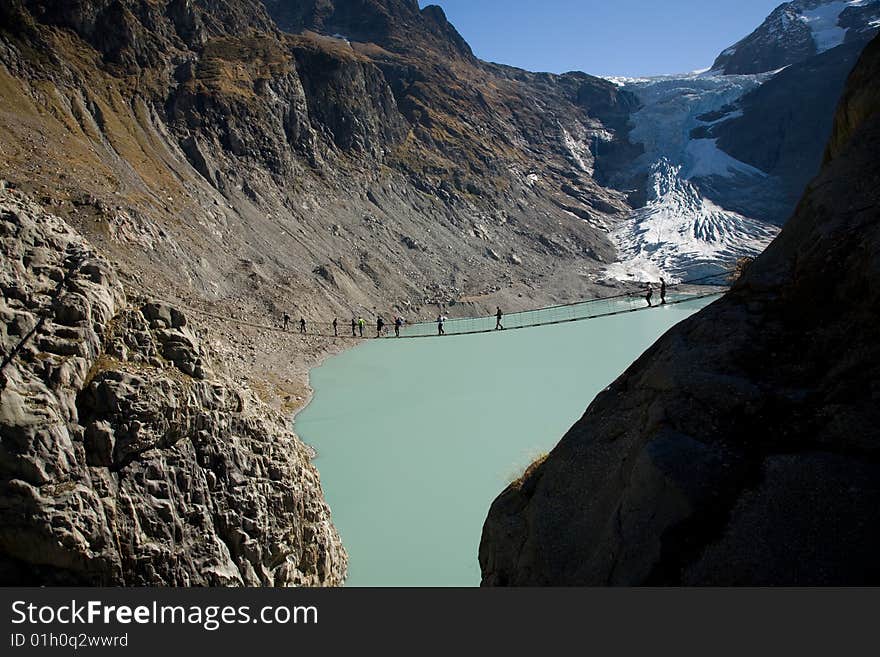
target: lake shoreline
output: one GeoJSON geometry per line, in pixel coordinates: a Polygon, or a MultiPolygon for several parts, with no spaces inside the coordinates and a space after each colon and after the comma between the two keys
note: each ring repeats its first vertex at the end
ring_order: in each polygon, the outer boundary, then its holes
{"type": "Polygon", "coordinates": [[[296,434],[314,449],[325,495],[350,559],[348,586],[476,586],[479,582],[477,558],[479,535],[491,502],[536,459],[553,448],[583,413],[584,405],[619,376],[668,329],[711,302],[707,298],[689,304],[671,305],[646,312],[532,329],[431,340],[402,340],[361,349],[347,349],[310,371],[311,401],[296,415],[296,434]]]}

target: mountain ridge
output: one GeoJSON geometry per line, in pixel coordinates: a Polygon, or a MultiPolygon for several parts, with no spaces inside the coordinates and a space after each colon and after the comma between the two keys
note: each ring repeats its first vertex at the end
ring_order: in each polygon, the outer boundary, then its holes
{"type": "MultiPolygon", "coordinates": [[[[613,246],[585,221],[570,222],[570,208],[600,225],[628,208],[618,195],[595,184],[589,176],[591,132],[610,133],[584,110],[587,96],[555,85],[556,77],[542,78],[541,99],[528,85],[529,75],[510,76],[466,58],[450,60],[430,49],[416,61],[411,54],[307,32],[288,36],[277,30],[260,3],[171,3],[163,16],[149,3],[123,3],[123,42],[103,43],[92,25],[113,3],[82,5],[102,10],[78,14],[69,7],[55,17],[49,10],[55,5],[17,2],[11,6],[21,32],[29,30],[45,41],[45,50],[62,54],[69,46],[64,35],[40,26],[59,23],[93,41],[101,58],[88,64],[71,53],[70,62],[22,58],[15,35],[7,35],[6,61],[35,67],[38,76],[66,76],[71,88],[88,84],[83,73],[71,78],[77,61],[103,69],[103,87],[144,102],[149,127],[119,100],[103,99],[99,108],[108,120],[115,104],[125,131],[159,133],[151,142],[166,142],[173,153],[145,159],[185,160],[174,166],[192,167],[211,187],[187,183],[199,198],[187,199],[189,192],[155,195],[189,200],[194,211],[209,215],[224,207],[255,225],[278,222],[257,220],[256,213],[310,224],[287,192],[288,179],[303,187],[295,195],[329,186],[329,198],[340,196],[340,179],[357,180],[359,198],[350,203],[365,215],[377,210],[390,217],[400,237],[386,244],[394,252],[403,236],[428,245],[431,213],[443,214],[447,234],[433,248],[443,250],[446,240],[467,241],[475,233],[500,232],[510,254],[550,274],[547,264],[560,263],[568,286],[578,281],[573,256],[593,252],[604,261],[613,258],[613,246]],[[555,218],[563,228],[559,235],[543,235],[560,246],[549,254],[537,239],[543,233],[536,220],[526,215],[555,218]],[[385,194],[369,189],[383,178],[393,182],[394,198],[374,203],[385,194]],[[523,215],[524,231],[496,218],[497,213],[523,215]],[[271,117],[265,130],[242,119],[246,114],[271,117]],[[164,48],[176,62],[172,67],[152,63],[164,48]],[[392,217],[411,217],[412,231],[392,217]],[[525,209],[520,196],[533,199],[534,211],[525,209]],[[544,109],[511,112],[509,106],[544,109]],[[574,196],[561,191],[563,185],[577,189],[574,196]],[[246,36],[251,22],[259,32],[246,36]]],[[[407,281],[388,271],[391,290],[377,293],[375,281],[361,278],[353,261],[338,274],[364,290],[357,300],[369,307],[393,297],[413,303],[423,296],[407,281]]],[[[482,292],[502,275],[483,249],[468,248],[469,270],[481,276],[466,292],[482,292]]],[[[309,234],[311,255],[292,245],[291,251],[312,262],[299,276],[321,266],[336,269],[322,240],[309,234]]],[[[410,264],[423,286],[433,286],[464,289],[461,281],[450,281],[438,263],[422,275],[410,264]]],[[[583,77],[600,104],[622,92],[598,79],[583,77]]],[[[101,139],[102,117],[85,117],[101,139]]],[[[190,265],[189,277],[217,280],[190,265]]],[[[518,294],[538,294],[537,290],[519,290],[508,301],[516,306],[518,294]]],[[[210,259],[194,248],[190,263],[210,259]]],[[[394,3],[415,15],[412,3],[394,3]]],[[[156,212],[149,206],[137,209],[144,216],[156,212]]],[[[181,171],[176,177],[192,178],[192,171],[181,171]]],[[[96,98],[88,98],[85,109],[96,106],[96,98]]],[[[106,196],[92,188],[86,196],[106,196]]],[[[321,223],[343,225],[329,217],[321,223]]],[[[499,253],[504,247],[485,245],[499,253]]],[[[407,260],[405,250],[394,257],[407,260]]],[[[30,177],[15,181],[27,186],[30,177]]]]}
{"type": "MultiPolygon", "coordinates": [[[[307,369],[344,345],[317,335],[334,318],[399,313],[415,319],[445,304],[454,313],[475,313],[498,302],[511,309],[588,295],[600,265],[616,257],[606,229],[629,208],[623,196],[593,181],[592,134],[613,140],[613,133],[586,109],[594,98],[619,121],[627,94],[591,76],[541,76],[490,66],[428,47],[423,57],[313,32],[283,33],[259,2],[216,0],[82,0],[11,0],[0,5],[0,207],[3,245],[0,351],[3,357],[0,468],[0,581],[19,584],[340,585],[347,561],[326,506],[309,450],[285,426],[308,399],[307,369]],[[311,333],[300,338],[279,329],[282,314],[307,318],[311,333]],[[86,254],[88,269],[63,275],[76,252],[86,254]]],[[[418,19],[437,26],[432,43],[444,34],[437,11],[418,19]]]]}
{"type": "Polygon", "coordinates": [[[721,53],[712,65],[712,69],[728,74],[754,74],[777,70],[805,60],[851,40],[868,41],[880,28],[880,3],[875,0],[795,0],[780,5],[749,35],[721,53]]]}

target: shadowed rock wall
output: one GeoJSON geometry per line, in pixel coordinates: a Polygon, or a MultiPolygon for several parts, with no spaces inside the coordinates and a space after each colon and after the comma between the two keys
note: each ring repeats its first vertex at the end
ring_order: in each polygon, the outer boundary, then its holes
{"type": "Polygon", "coordinates": [[[628,585],[651,584],[797,585],[876,584],[880,579],[876,556],[880,541],[880,329],[876,318],[880,295],[880,171],[876,155],[880,146],[880,40],[875,39],[866,49],[850,78],[838,112],[825,166],[810,185],[786,228],[725,297],[669,331],[594,401],[549,456],[495,499],[484,526],[479,556],[485,585],[628,585]]]}

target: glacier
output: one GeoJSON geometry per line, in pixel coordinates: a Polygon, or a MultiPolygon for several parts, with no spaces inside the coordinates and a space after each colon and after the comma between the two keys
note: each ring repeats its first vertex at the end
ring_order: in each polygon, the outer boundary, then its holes
{"type": "Polygon", "coordinates": [[[738,258],[756,254],[763,250],[778,233],[778,228],[721,207],[703,196],[697,187],[682,175],[682,167],[663,158],[651,166],[649,201],[645,206],[636,210],[629,219],[610,233],[620,253],[620,260],[606,268],[606,276],[620,280],[656,280],[662,275],[675,282],[714,275],[731,268],[738,258]]]}
{"type": "Polygon", "coordinates": [[[722,75],[709,71],[675,76],[633,79],[616,78],[615,82],[636,95],[643,106],[631,118],[630,141],[644,145],[644,152],[634,163],[633,174],[643,174],[647,179],[647,204],[636,209],[609,234],[619,251],[619,260],[604,269],[604,277],[619,280],[657,280],[661,275],[672,281],[693,279],[730,269],[739,257],[755,255],[764,249],[779,231],[777,227],[724,208],[706,197],[700,190],[701,180],[747,176],[764,177],[764,172],[731,156],[718,148],[715,140],[692,135],[693,130],[738,116],[736,101],[775,73],[752,75],[722,75]]]}
{"type": "Polygon", "coordinates": [[[743,116],[741,99],[787,68],[813,59],[825,74],[837,74],[832,62],[846,62],[848,43],[868,42],[880,26],[880,0],[794,0],[780,4],[754,32],[722,52],[709,70],[684,74],[643,78],[607,78],[638,98],[641,108],[630,117],[629,143],[643,146],[643,155],[611,172],[607,180],[644,207],[637,207],[611,234],[622,260],[605,268],[607,278],[659,277],[692,278],[712,269],[728,269],[738,257],[758,254],[779,230],[763,220],[780,222],[785,203],[774,200],[774,190],[779,189],[780,198],[797,195],[797,186],[786,187],[795,166],[789,162],[787,171],[773,164],[772,156],[751,160],[771,167],[766,173],[720,149],[718,125],[743,116]],[[837,57],[823,53],[842,47],[837,57]],[[744,216],[741,212],[755,212],[761,218],[744,216]],[[737,55],[741,61],[729,61],[737,55]]]}

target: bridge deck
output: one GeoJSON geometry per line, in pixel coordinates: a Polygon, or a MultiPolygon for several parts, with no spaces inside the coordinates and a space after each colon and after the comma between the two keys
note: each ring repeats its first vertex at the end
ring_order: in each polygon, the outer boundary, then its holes
{"type": "MultiPolygon", "coordinates": [[[[662,306],[659,287],[654,287],[650,306],[646,300],[647,288],[639,291],[583,300],[559,305],[512,313],[503,315],[501,322],[504,330],[511,330],[580,321],[648,310],[662,306]]],[[[727,270],[699,278],[667,285],[666,305],[675,305],[719,295],[717,287],[728,287],[732,270],[727,270]]],[[[478,317],[446,319],[443,323],[444,335],[471,335],[496,331],[496,315],[478,317]]],[[[402,328],[400,338],[440,337],[438,320],[408,324],[402,328]]]]}

